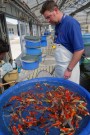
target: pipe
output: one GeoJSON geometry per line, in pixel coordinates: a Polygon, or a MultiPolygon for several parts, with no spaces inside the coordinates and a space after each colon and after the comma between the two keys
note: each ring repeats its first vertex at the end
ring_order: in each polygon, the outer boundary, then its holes
{"type": "Polygon", "coordinates": [[[31,14],[33,14],[34,13],[30,12],[29,13],[28,11],[29,8],[29,10],[30,11],[30,9],[29,7],[28,9],[26,7],[24,8],[22,4],[23,3],[18,2],[20,1],[15,0],[13,1],[17,3],[15,4],[18,4],[21,8],[22,6],[22,10],[23,8],[25,12],[26,10],[26,12],[30,14],[33,18],[34,19],[38,22],[40,23],[36,16],[31,14]]]}
{"type": "Polygon", "coordinates": [[[77,13],[83,11],[85,9],[90,7],[90,2],[87,3],[87,4],[81,7],[75,11],[70,14],[72,16],[73,16],[77,13]]]}

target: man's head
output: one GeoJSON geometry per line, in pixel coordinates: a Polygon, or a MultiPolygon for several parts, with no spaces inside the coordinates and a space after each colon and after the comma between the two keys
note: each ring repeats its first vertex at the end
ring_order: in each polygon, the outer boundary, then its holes
{"type": "Polygon", "coordinates": [[[5,53],[9,51],[9,46],[6,42],[1,39],[0,40],[0,60],[2,60],[5,55],[5,53]]]}
{"type": "Polygon", "coordinates": [[[45,3],[43,5],[41,10],[40,11],[41,15],[42,13],[43,15],[48,22],[52,24],[57,24],[60,20],[62,18],[62,14],[59,10],[58,6],[56,4],[53,0],[49,0],[45,1],[45,3]]]}

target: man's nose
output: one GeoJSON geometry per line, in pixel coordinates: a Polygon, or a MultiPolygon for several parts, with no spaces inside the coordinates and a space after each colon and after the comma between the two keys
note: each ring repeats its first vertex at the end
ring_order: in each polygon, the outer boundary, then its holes
{"type": "Polygon", "coordinates": [[[50,17],[48,20],[47,18],[47,22],[50,23],[50,17]]]}

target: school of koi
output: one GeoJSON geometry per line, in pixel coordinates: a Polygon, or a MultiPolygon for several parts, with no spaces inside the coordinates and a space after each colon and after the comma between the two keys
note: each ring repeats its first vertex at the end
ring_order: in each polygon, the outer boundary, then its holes
{"type": "Polygon", "coordinates": [[[90,116],[89,110],[87,108],[87,103],[85,99],[77,94],[78,93],[73,92],[66,88],[61,86],[55,87],[56,86],[50,86],[48,83],[44,83],[42,84],[49,90],[45,93],[42,92],[43,88],[41,84],[37,83],[36,85],[35,83],[35,88],[41,93],[33,93],[33,90],[29,90],[25,92],[23,92],[19,95],[13,96],[10,98],[8,103],[6,103],[3,107],[5,120],[7,117],[9,120],[8,128],[12,133],[14,135],[26,135],[29,130],[34,130],[34,128],[38,126],[41,130],[41,128],[45,129],[43,131],[45,135],[50,135],[50,132],[51,128],[56,128],[60,130],[60,134],[58,135],[74,135],[76,131],[79,127],[79,124],[83,117],[90,116]],[[52,90],[50,92],[49,89],[51,87],[52,87],[52,90]]]}

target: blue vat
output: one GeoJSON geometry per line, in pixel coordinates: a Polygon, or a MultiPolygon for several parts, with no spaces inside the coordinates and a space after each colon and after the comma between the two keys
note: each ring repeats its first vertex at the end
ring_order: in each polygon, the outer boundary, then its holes
{"type": "Polygon", "coordinates": [[[26,70],[33,70],[39,67],[39,58],[38,57],[34,57],[27,55],[21,58],[21,64],[23,69],[26,70]]]}
{"type": "Polygon", "coordinates": [[[47,41],[41,41],[41,46],[43,47],[47,46],[47,41]]]}
{"type": "Polygon", "coordinates": [[[36,48],[41,47],[41,41],[36,41],[26,40],[25,38],[26,47],[29,48],[36,48]]]}
{"type": "MultiPolygon", "coordinates": [[[[3,107],[12,96],[18,95],[29,90],[30,91],[31,89],[31,93],[33,89],[33,93],[37,93],[38,92],[36,88],[35,85],[39,83],[42,86],[43,90],[39,91],[41,93],[45,93],[49,90],[49,91],[53,89],[47,89],[46,88],[45,84],[43,87],[43,83],[46,83],[53,87],[54,86],[64,86],[64,87],[69,89],[69,90],[79,94],[79,95],[84,97],[87,102],[87,107],[90,112],[90,93],[85,89],[79,85],[67,80],[60,78],[45,77],[43,78],[39,78],[33,79],[26,81],[21,82],[10,88],[3,93],[0,97],[0,135],[12,135],[12,134],[8,127],[9,125],[9,120],[6,121],[4,114],[4,112],[3,107]]],[[[89,135],[90,133],[90,116],[87,117],[87,118],[83,120],[82,118],[82,121],[79,128],[78,128],[76,133],[74,134],[77,135],[89,135]]],[[[44,135],[44,131],[43,127],[42,129],[37,127],[35,130],[32,130],[27,133],[27,135],[44,135]]],[[[60,135],[60,131],[56,128],[51,128],[50,130],[50,134],[48,135],[60,135]]],[[[7,118],[8,120],[8,117],[7,118]]]]}
{"type": "Polygon", "coordinates": [[[42,62],[42,55],[39,55],[39,62],[42,62]]]}
{"type": "Polygon", "coordinates": [[[90,34],[84,34],[82,35],[83,39],[83,41],[86,45],[86,43],[90,43],[90,34]]]}
{"type": "Polygon", "coordinates": [[[38,61],[32,62],[28,63],[30,62],[25,62],[23,60],[21,64],[23,69],[26,70],[33,70],[38,68],[39,66],[39,62],[38,61]]]}
{"type": "Polygon", "coordinates": [[[26,54],[33,55],[40,55],[41,53],[41,49],[37,49],[35,48],[36,49],[32,48],[26,48],[26,54]]]}
{"type": "Polygon", "coordinates": [[[49,35],[52,33],[48,31],[43,33],[45,34],[44,35],[48,36],[49,35]]]}
{"type": "Polygon", "coordinates": [[[46,35],[42,35],[41,37],[41,41],[46,41],[46,35]]]}

